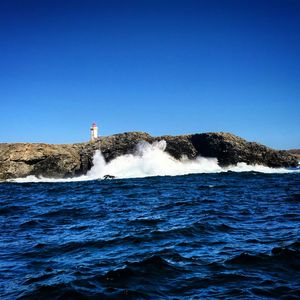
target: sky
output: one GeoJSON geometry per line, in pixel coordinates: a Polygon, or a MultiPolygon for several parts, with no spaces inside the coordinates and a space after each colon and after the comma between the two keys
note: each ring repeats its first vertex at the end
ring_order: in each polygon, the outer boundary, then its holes
{"type": "Polygon", "coordinates": [[[153,135],[172,135],[218,131],[231,132],[251,141],[257,141],[277,149],[300,148],[300,0],[267,1],[243,0],[237,1],[143,0],[135,1],[45,0],[41,1],[0,0],[0,142],[30,142],[63,143],[83,142],[89,140],[89,130],[93,121],[97,122],[100,136],[130,131],[145,131],[153,135]]]}

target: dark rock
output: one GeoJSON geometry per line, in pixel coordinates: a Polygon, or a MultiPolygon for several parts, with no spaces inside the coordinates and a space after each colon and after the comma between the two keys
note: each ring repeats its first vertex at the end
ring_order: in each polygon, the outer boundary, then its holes
{"type": "Polygon", "coordinates": [[[221,133],[204,133],[191,135],[191,141],[198,154],[205,157],[216,157],[221,166],[225,166],[235,164],[239,162],[244,162],[248,164],[259,164],[274,168],[283,167],[294,167],[298,165],[296,157],[284,151],[278,151],[254,142],[249,142],[233,134],[220,132],[221,133]]]}
{"type": "Polygon", "coordinates": [[[112,175],[106,174],[108,175],[104,175],[103,178],[104,179],[115,179],[116,177],[112,175]]]}

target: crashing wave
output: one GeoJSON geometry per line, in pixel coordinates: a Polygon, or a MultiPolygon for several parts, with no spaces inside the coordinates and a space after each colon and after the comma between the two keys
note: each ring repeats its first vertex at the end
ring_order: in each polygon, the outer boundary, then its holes
{"type": "Polygon", "coordinates": [[[248,165],[242,162],[233,166],[223,167],[219,166],[216,158],[212,158],[198,157],[192,160],[184,156],[179,160],[173,158],[170,154],[166,152],[166,141],[162,140],[151,144],[146,142],[142,142],[137,145],[135,153],[131,154],[122,155],[108,162],[106,162],[102,154],[98,149],[93,156],[93,166],[87,174],[77,177],[65,179],[57,179],[32,176],[28,176],[24,178],[14,179],[13,182],[54,182],[81,181],[101,179],[108,174],[117,178],[136,178],[152,176],[171,176],[192,174],[205,173],[216,173],[232,171],[235,172],[247,172],[252,171],[266,173],[288,173],[293,171],[282,168],[276,169],[260,165],[248,165]]]}

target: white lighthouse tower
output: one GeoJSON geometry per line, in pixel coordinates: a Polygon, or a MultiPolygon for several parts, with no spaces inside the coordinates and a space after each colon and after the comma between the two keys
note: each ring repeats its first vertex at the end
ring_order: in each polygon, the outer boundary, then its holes
{"type": "Polygon", "coordinates": [[[93,141],[97,140],[98,136],[98,128],[95,122],[94,122],[91,127],[90,129],[90,133],[91,141],[93,141]]]}

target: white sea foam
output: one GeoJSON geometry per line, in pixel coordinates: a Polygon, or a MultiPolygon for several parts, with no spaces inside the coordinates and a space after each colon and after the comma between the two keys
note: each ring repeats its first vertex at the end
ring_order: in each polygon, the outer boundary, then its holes
{"type": "Polygon", "coordinates": [[[120,156],[106,163],[101,151],[96,151],[93,160],[93,167],[88,171],[86,175],[67,179],[56,179],[31,176],[24,178],[15,179],[14,182],[55,182],[78,181],[82,181],[100,179],[105,175],[112,175],[118,178],[135,178],[153,176],[170,176],[201,173],[217,173],[230,171],[239,172],[255,171],[265,173],[288,173],[292,171],[282,168],[275,169],[259,165],[248,165],[245,163],[239,163],[234,166],[230,166],[223,168],[218,165],[216,158],[209,158],[199,157],[193,160],[188,159],[184,156],[181,160],[177,160],[165,151],[167,143],[163,140],[152,144],[145,142],[139,143],[135,153],[120,156]]]}

